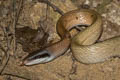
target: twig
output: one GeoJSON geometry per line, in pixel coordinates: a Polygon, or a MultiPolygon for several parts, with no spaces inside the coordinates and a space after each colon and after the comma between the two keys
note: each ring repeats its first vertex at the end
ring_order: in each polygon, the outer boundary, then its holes
{"type": "Polygon", "coordinates": [[[32,80],[21,76],[20,76],[13,74],[5,73],[1,75],[7,75],[19,78],[27,80],[32,80]]]}
{"type": "MultiPolygon", "coordinates": [[[[0,74],[1,76],[4,70],[5,69],[10,57],[10,54],[8,52],[10,49],[10,40],[8,38],[8,34],[5,27],[2,27],[4,33],[6,38],[7,44],[7,50],[4,50],[4,54],[5,53],[7,58],[5,62],[5,63],[0,71],[0,74]]],[[[14,46],[14,50],[13,50],[15,53],[16,43],[15,39],[16,41],[15,37],[15,33],[16,23],[17,23],[20,12],[23,1],[24,0],[21,0],[19,6],[18,10],[15,14],[13,24],[13,32],[14,36],[13,34],[14,46]]],[[[9,24],[8,28],[10,26],[9,24]]],[[[3,49],[2,48],[2,50],[3,50],[3,49]]]]}
{"type": "Polygon", "coordinates": [[[2,73],[6,67],[6,65],[7,65],[10,58],[10,54],[9,53],[5,53],[7,54],[6,58],[7,57],[6,61],[2,68],[0,72],[0,75],[2,75],[2,73]]]}
{"type": "Polygon", "coordinates": [[[62,15],[65,13],[63,11],[53,4],[49,1],[47,0],[38,0],[38,2],[45,3],[52,7],[54,11],[60,13],[58,14],[62,15]]]}
{"type": "MultiPolygon", "coordinates": [[[[4,33],[6,37],[7,45],[7,49],[6,51],[3,47],[2,49],[6,55],[6,59],[7,58],[5,62],[5,63],[0,71],[0,76],[4,70],[5,69],[10,57],[10,54],[8,52],[10,48],[10,42],[8,38],[8,34],[5,28],[6,27],[2,27],[4,33]]],[[[2,47],[2,46],[1,45],[1,47],[2,47]]]]}
{"type": "Polygon", "coordinates": [[[13,11],[14,9],[13,13],[14,11],[14,15],[13,28],[13,32],[12,30],[13,36],[13,45],[14,45],[13,49],[13,53],[15,53],[16,47],[16,42],[15,31],[17,23],[19,18],[20,12],[22,8],[23,0],[20,0],[19,7],[18,5],[18,10],[16,12],[14,8],[16,7],[15,6],[16,0],[13,0],[13,11]]]}

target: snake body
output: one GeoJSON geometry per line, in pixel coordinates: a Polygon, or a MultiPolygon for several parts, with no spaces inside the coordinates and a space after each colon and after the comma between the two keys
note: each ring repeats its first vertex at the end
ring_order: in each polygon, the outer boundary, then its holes
{"type": "Polygon", "coordinates": [[[112,57],[116,56],[120,56],[120,37],[116,37],[100,42],[96,42],[96,40],[98,40],[102,32],[102,19],[100,15],[100,14],[93,10],[87,9],[78,9],[66,13],[62,16],[59,19],[57,23],[57,27],[56,28],[58,33],[61,38],[61,40],[51,45],[36,53],[28,55],[23,61],[23,64],[26,65],[31,65],[35,64],[44,63],[51,61],[61,55],[66,52],[69,48],[70,47],[72,52],[74,56],[77,60],[78,61],[84,63],[90,64],[91,63],[97,63],[102,62],[112,57]],[[76,26],[77,25],[83,25],[88,26],[85,30],[81,31],[76,35],[72,38],[71,37],[70,30],[76,26]]]}

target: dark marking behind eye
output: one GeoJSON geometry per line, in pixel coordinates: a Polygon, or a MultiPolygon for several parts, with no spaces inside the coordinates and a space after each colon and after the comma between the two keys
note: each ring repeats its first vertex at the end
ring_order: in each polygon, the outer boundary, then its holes
{"type": "Polygon", "coordinates": [[[92,18],[96,16],[95,15],[91,15],[92,18]]]}
{"type": "Polygon", "coordinates": [[[42,58],[49,57],[51,56],[47,53],[45,53],[41,55],[38,55],[32,58],[33,59],[37,59],[42,58]]]}

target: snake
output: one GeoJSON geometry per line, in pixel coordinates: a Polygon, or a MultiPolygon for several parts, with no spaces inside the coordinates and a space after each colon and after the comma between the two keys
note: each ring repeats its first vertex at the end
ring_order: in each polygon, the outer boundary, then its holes
{"type": "Polygon", "coordinates": [[[32,54],[30,54],[23,59],[22,64],[27,65],[33,65],[42,63],[46,63],[51,61],[62,55],[70,48],[75,59],[79,62],[86,64],[91,64],[103,62],[113,57],[120,56],[120,36],[118,36],[102,41],[97,42],[97,41],[100,37],[102,33],[103,29],[102,25],[103,23],[101,15],[96,11],[91,9],[75,9],[77,10],[73,10],[66,13],[59,18],[57,22],[56,27],[57,32],[61,39],[61,40],[50,45],[44,48],[43,49],[32,54]],[[83,30],[79,31],[76,35],[72,36],[71,35],[70,31],[71,31],[77,26],[85,26],[87,27],[83,30]]]}

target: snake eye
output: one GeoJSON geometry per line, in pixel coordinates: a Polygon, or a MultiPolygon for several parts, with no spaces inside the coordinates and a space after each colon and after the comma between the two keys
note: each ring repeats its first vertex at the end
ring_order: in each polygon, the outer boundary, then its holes
{"type": "Polygon", "coordinates": [[[54,59],[54,56],[50,55],[52,54],[46,50],[42,50],[44,51],[41,51],[37,53],[29,55],[24,59],[23,64],[26,65],[33,65],[41,63],[45,63],[50,61],[54,59]]]}

